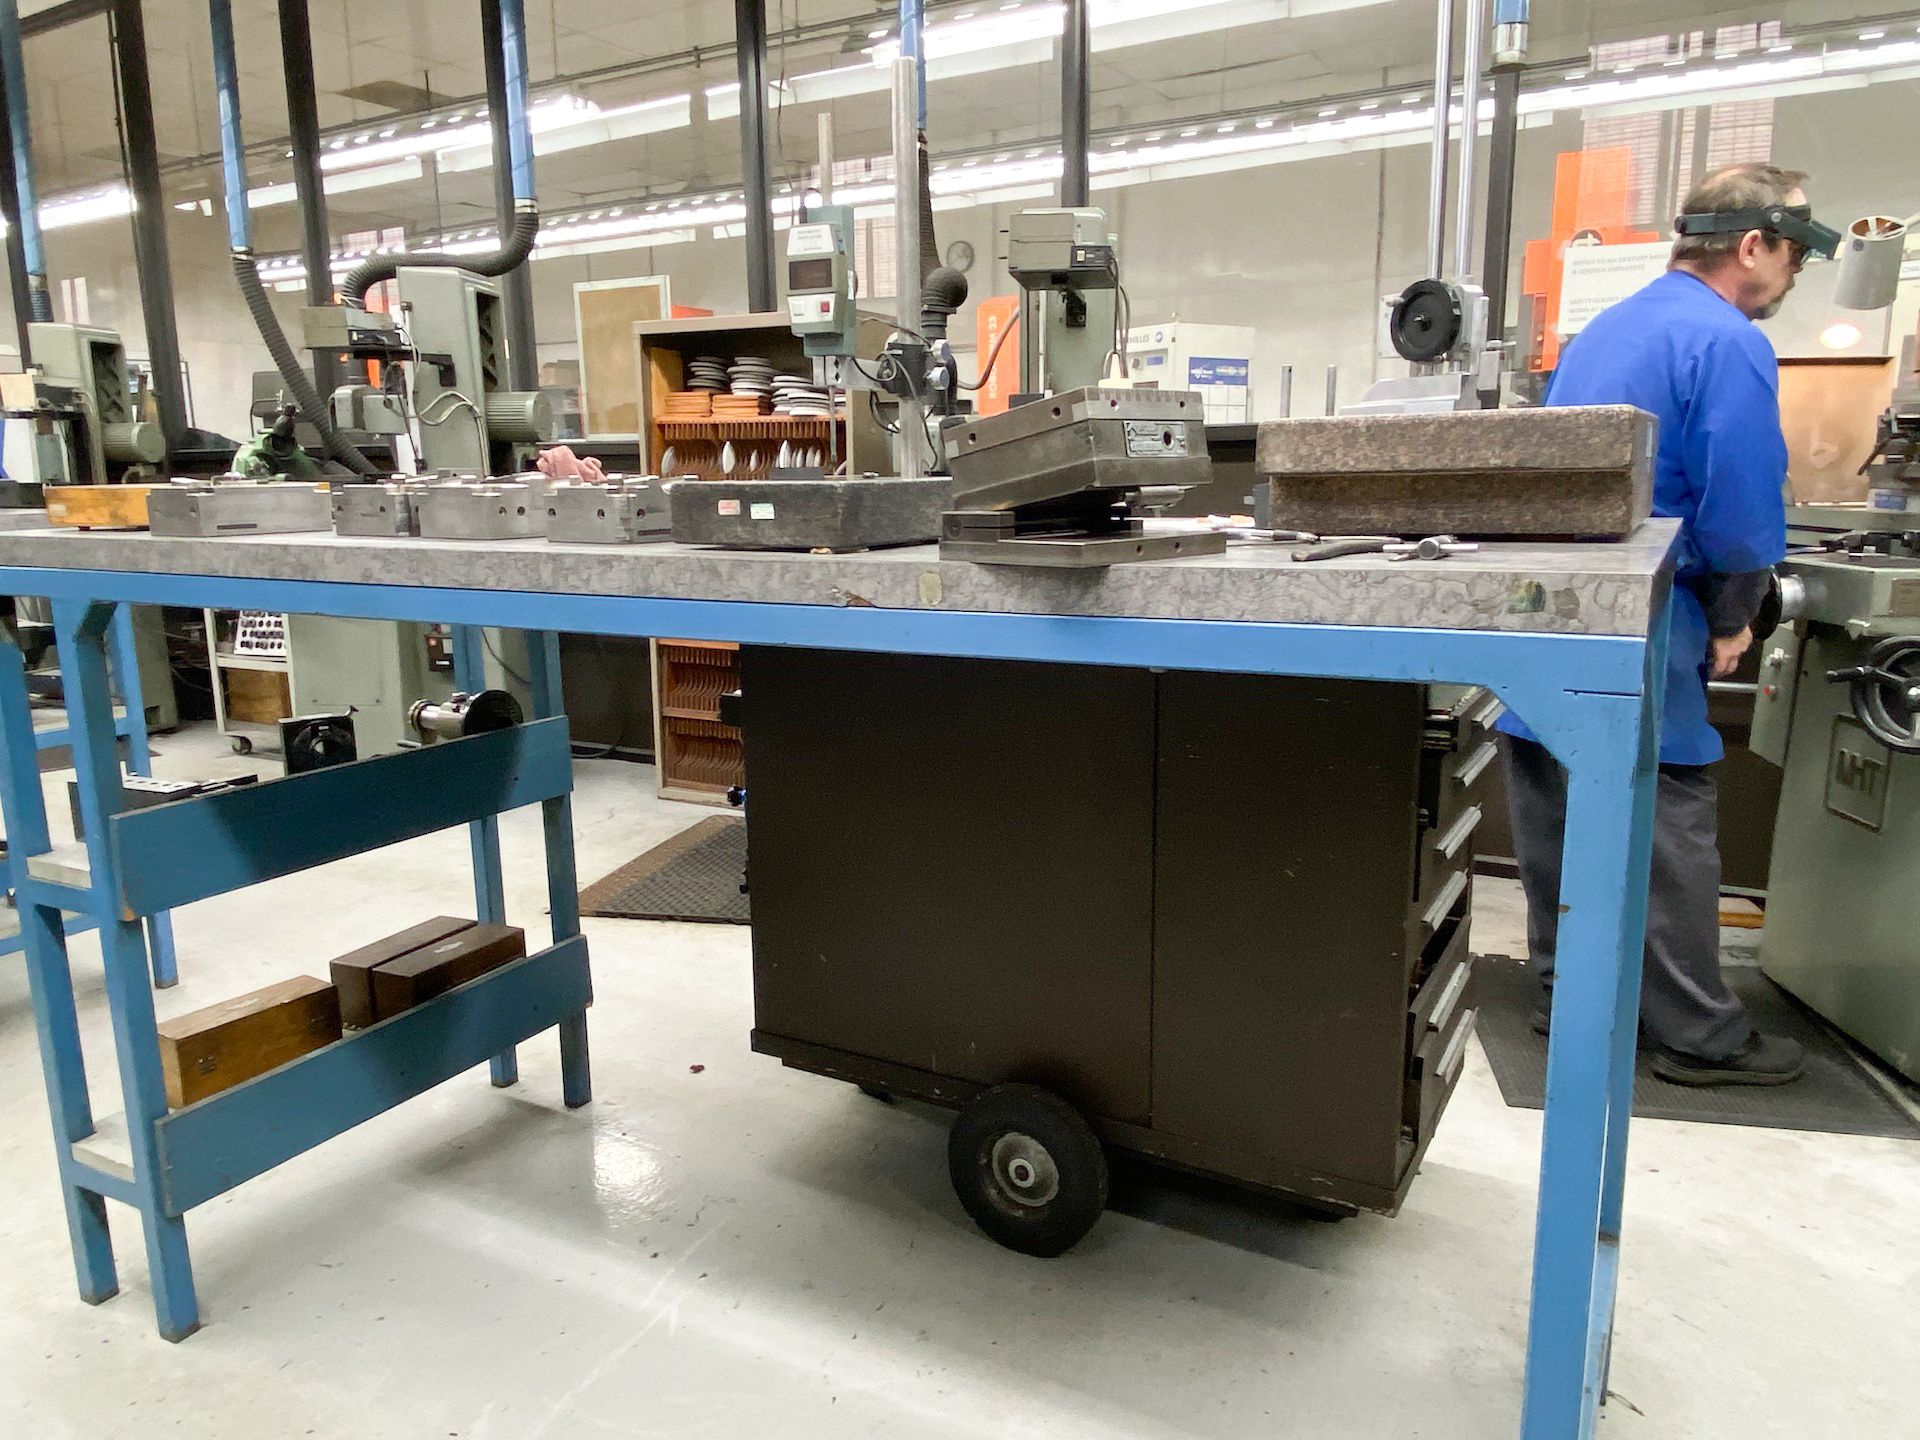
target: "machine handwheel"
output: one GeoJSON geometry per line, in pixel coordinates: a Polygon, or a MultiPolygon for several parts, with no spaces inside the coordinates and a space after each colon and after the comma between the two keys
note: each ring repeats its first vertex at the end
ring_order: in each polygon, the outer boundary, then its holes
{"type": "Polygon", "coordinates": [[[1899,753],[1920,753],[1920,638],[1894,637],[1882,641],[1864,656],[1863,664],[1829,672],[1829,681],[1850,682],[1850,698],[1856,718],[1882,744],[1899,753]]]}
{"type": "Polygon", "coordinates": [[[961,1111],[949,1137],[948,1154],[951,1179],[964,1208],[987,1235],[1008,1248],[1037,1257],[1054,1257],[1071,1248],[1094,1226],[1107,1206],[1108,1168],[1104,1150],[1087,1121],[1062,1098],[1032,1085],[1004,1084],[983,1092],[961,1111]]]}

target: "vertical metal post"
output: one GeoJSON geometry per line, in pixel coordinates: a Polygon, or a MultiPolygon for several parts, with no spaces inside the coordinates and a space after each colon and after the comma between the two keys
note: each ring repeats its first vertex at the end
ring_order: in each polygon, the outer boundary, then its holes
{"type": "Polygon", "coordinates": [[[1448,176],[1452,61],[1452,0],[1437,0],[1437,23],[1433,104],[1427,257],[1429,275],[1434,278],[1444,278],[1448,176]]]}
{"type": "MultiPolygon", "coordinates": [[[[131,604],[119,605],[108,633],[109,654],[114,678],[126,713],[127,770],[135,776],[151,775],[151,753],[146,720],[146,712],[134,626],[135,610],[131,604]]],[[[152,979],[156,988],[171,988],[179,981],[170,912],[162,911],[145,918],[145,926],[152,979]]]]}
{"type": "Polygon", "coordinates": [[[131,223],[147,350],[158,420],[169,456],[184,443],[187,426],[182,373],[166,227],[167,220],[154,131],[153,105],[141,0],[114,0],[111,18],[113,50],[118,75],[129,187],[133,200],[131,223]]]}
{"type": "Polygon", "coordinates": [[[1066,208],[1086,208],[1090,203],[1089,145],[1090,127],[1090,29],[1086,0],[1067,0],[1062,46],[1061,78],[1062,92],[1062,136],[1063,166],[1061,188],[1062,205],[1066,208]]]}
{"type": "Polygon", "coordinates": [[[817,118],[817,139],[819,174],[818,188],[823,206],[833,203],[835,159],[834,126],[832,112],[823,109],[817,118]]]}
{"type": "MultiPolygon", "coordinates": [[[[497,816],[490,815],[470,823],[470,846],[477,918],[483,923],[506,923],[504,886],[497,816]]],[[[455,689],[474,695],[487,687],[484,662],[484,636],[481,628],[457,624],[450,628],[455,689]]],[[[518,1082],[517,1054],[511,1048],[491,1059],[491,1083],[502,1088],[518,1082]]]]}
{"type": "MultiPolygon", "coordinates": [[[[920,322],[922,234],[919,199],[918,134],[914,112],[919,65],[905,53],[894,62],[892,98],[893,149],[895,174],[896,260],[896,302],[899,328],[904,332],[918,332],[920,322]]],[[[900,401],[897,471],[901,478],[919,478],[926,473],[927,460],[922,401],[911,394],[900,401]]]]}
{"type": "Polygon", "coordinates": [[[1289,364],[1281,367],[1278,417],[1285,418],[1291,417],[1293,381],[1293,366],[1289,364]]]}
{"type": "Polygon", "coordinates": [[[21,232],[10,127],[6,111],[4,75],[0,73],[0,217],[4,218],[7,231],[5,245],[13,312],[22,367],[32,365],[28,328],[31,321],[31,297],[21,232]]]}
{"type": "MultiPolygon", "coordinates": [[[[1511,261],[1512,225],[1517,149],[1517,104],[1521,73],[1520,65],[1499,66],[1493,74],[1494,113],[1488,172],[1487,220],[1481,280],[1488,307],[1488,342],[1498,345],[1507,337],[1507,311],[1511,261]]],[[[1492,392],[1482,392],[1483,408],[1497,406],[1499,395],[1497,384],[1492,392]]]]}
{"type": "MultiPolygon", "coordinates": [[[[334,302],[327,209],[321,165],[321,148],[308,0],[279,0],[278,13],[295,189],[301,217],[302,251],[309,305],[324,306],[334,302]]],[[[342,371],[339,355],[317,351],[314,356],[317,389],[326,397],[339,385],[342,371]]]]}
{"type": "Polygon", "coordinates": [[[104,1198],[76,1183],[70,1168],[71,1145],[93,1134],[95,1125],[86,1077],[62,910],[30,901],[24,893],[29,857],[51,849],[23,659],[11,632],[0,633],[0,803],[8,838],[6,865],[19,902],[22,949],[27,974],[79,1293],[86,1303],[99,1304],[117,1293],[118,1286],[104,1198]]]}
{"type": "Polygon", "coordinates": [[[745,210],[748,307],[754,313],[775,311],[778,297],[773,240],[767,132],[765,65],[767,44],[765,0],[735,0],[736,54],[740,88],[739,116],[745,210]]]}
{"type": "Polygon", "coordinates": [[[1338,365],[1328,365],[1326,373],[1325,402],[1325,414],[1331,416],[1337,414],[1338,376],[1338,365]]]}
{"type": "Polygon", "coordinates": [[[1473,266],[1472,244],[1474,228],[1475,175],[1478,139],[1478,115],[1486,42],[1486,0],[1466,0],[1462,89],[1462,117],[1457,211],[1455,219],[1454,278],[1461,284],[1470,283],[1473,266]]]}
{"type": "MultiPolygon", "coordinates": [[[[580,934],[579,901],[570,794],[542,802],[552,940],[557,944],[580,934]]],[[[556,718],[564,714],[559,638],[555,632],[526,632],[534,719],[556,718]]],[[[573,1109],[584,1105],[592,1098],[586,1014],[582,1012],[559,1023],[564,1105],[573,1109]]]]}
{"type": "Polygon", "coordinates": [[[91,905],[96,916],[137,1197],[142,1216],[151,1286],[160,1333],[171,1341],[191,1335],[200,1324],[184,1223],[163,1208],[161,1165],[155,1123],[167,1114],[152,995],[140,922],[123,916],[119,908],[118,858],[110,841],[108,817],[122,808],[118,747],[108,680],[106,637],[114,608],[110,604],[55,600],[55,629],[68,700],[74,764],[89,867],[91,905]]]}
{"type": "MultiPolygon", "coordinates": [[[[523,393],[538,388],[538,369],[530,258],[499,279],[505,313],[509,388],[523,393]]],[[[488,111],[495,157],[509,154],[513,111],[508,89],[500,8],[493,0],[480,0],[481,26],[488,111]]],[[[516,210],[515,186],[511,166],[496,163],[493,168],[497,220],[503,244],[514,226],[516,210]]]]}

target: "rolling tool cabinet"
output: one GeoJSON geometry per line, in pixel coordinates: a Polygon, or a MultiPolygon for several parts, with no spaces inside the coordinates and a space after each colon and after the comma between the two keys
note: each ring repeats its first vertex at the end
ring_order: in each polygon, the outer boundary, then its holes
{"type": "Polygon", "coordinates": [[[1067,1101],[1109,1145],[1338,1211],[1398,1209],[1465,1059],[1474,800],[1493,750],[1485,728],[1502,707],[1480,689],[753,648],[743,653],[756,1006],[754,1046],[789,1065],[955,1107],[1007,1082],[1040,1087],[1067,1101]]]}

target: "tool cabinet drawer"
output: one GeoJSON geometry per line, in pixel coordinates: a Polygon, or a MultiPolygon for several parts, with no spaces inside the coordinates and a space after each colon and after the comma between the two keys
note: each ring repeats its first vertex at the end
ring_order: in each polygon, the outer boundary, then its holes
{"type": "Polygon", "coordinates": [[[1464,1002],[1471,962],[1464,962],[1458,970],[1443,975],[1437,966],[1432,978],[1441,981],[1441,989],[1426,1019],[1413,1019],[1414,1045],[1403,1091],[1403,1126],[1415,1143],[1422,1143],[1431,1135],[1464,1067],[1466,1051],[1477,1021],[1477,1012],[1464,1002]]]}
{"type": "Polygon", "coordinates": [[[1446,1030],[1462,1006],[1471,976],[1471,960],[1468,924],[1463,919],[1446,940],[1439,956],[1428,970],[1413,997],[1408,1010],[1408,1055],[1412,1056],[1429,1033],[1446,1030]]]}
{"type": "MultiPolygon", "coordinates": [[[[1462,806],[1446,826],[1422,830],[1417,841],[1415,899],[1416,910],[1424,913],[1439,902],[1443,892],[1454,883],[1454,878],[1471,872],[1476,852],[1474,838],[1485,817],[1485,806],[1478,802],[1462,806]]],[[[1444,915],[1451,905],[1441,907],[1444,915]]]]}

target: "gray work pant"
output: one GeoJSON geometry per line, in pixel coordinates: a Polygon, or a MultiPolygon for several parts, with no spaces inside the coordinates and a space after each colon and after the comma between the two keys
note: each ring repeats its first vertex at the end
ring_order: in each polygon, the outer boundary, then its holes
{"type": "MultiPolygon", "coordinates": [[[[1752,1028],[1743,1006],[1729,991],[1719,969],[1719,892],[1721,865],[1717,839],[1717,792],[1714,778],[1705,767],[1661,765],[1658,779],[1640,1013],[1641,1028],[1657,1043],[1694,1056],[1721,1059],[1740,1049],[1752,1028]]],[[[1530,957],[1551,997],[1555,961],[1567,794],[1567,773],[1545,746],[1502,734],[1514,846],[1527,907],[1530,957]]]]}

